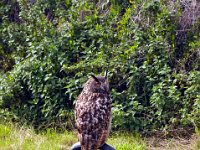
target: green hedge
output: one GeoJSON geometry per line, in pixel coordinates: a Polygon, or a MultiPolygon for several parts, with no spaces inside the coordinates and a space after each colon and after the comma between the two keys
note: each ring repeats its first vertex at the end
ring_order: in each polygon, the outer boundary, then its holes
{"type": "Polygon", "coordinates": [[[7,60],[14,60],[14,64],[7,63],[10,71],[4,68],[0,82],[0,101],[1,115],[5,117],[4,112],[8,111],[15,120],[34,125],[36,128],[53,127],[73,127],[73,112],[74,102],[77,96],[81,91],[83,83],[89,78],[91,74],[103,74],[105,70],[109,70],[109,75],[113,105],[113,129],[125,129],[135,131],[147,131],[157,129],[164,129],[175,128],[179,126],[188,126],[199,123],[200,105],[200,64],[199,53],[200,39],[198,33],[197,23],[191,26],[191,31],[184,32],[184,38],[180,38],[183,34],[178,34],[182,9],[178,3],[169,3],[162,1],[110,1],[98,3],[87,1],[72,1],[56,1],[46,2],[38,1],[31,4],[25,1],[13,2],[1,2],[0,10],[2,15],[0,26],[0,51],[3,57],[7,60]],[[16,4],[20,9],[17,19],[10,19],[13,8],[16,4]],[[180,47],[180,43],[185,46],[180,47]]]}

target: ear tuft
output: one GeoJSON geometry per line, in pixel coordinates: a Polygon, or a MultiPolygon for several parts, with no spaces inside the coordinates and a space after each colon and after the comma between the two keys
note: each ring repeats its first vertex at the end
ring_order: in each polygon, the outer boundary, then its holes
{"type": "Polygon", "coordinates": [[[99,82],[99,80],[93,75],[91,75],[96,82],[99,82]]]}
{"type": "Polygon", "coordinates": [[[105,71],[105,76],[103,77],[108,78],[108,70],[105,71]]]}

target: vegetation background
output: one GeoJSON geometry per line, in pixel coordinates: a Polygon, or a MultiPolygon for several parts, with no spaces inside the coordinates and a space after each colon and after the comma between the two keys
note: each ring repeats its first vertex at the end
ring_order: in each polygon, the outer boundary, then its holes
{"type": "Polygon", "coordinates": [[[155,131],[163,131],[167,134],[178,129],[192,130],[200,126],[200,28],[200,2],[195,0],[117,0],[87,0],[83,1],[79,0],[0,0],[0,118],[1,122],[14,122],[33,126],[37,130],[50,128],[63,129],[73,129],[73,114],[74,102],[84,83],[92,74],[103,74],[108,69],[113,103],[113,123],[112,127],[114,131],[123,130],[145,134],[151,134],[155,131]]]}

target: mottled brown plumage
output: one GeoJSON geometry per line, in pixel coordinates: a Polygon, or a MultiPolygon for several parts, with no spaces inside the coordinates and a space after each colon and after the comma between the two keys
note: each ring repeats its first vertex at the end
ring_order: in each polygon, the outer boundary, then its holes
{"type": "Polygon", "coordinates": [[[109,93],[109,86],[107,77],[97,76],[99,77],[92,76],[85,84],[83,90],[79,96],[76,102],[75,109],[75,115],[76,129],[78,133],[78,138],[81,144],[81,149],[84,150],[96,150],[104,144],[109,134],[111,123],[111,99],[109,93]]]}

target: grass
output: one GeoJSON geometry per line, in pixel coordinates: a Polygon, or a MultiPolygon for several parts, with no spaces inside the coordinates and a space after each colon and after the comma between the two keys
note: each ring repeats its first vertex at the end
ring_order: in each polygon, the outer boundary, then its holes
{"type": "Polygon", "coordinates": [[[47,132],[43,132],[38,134],[35,133],[33,129],[24,127],[15,127],[12,125],[4,125],[0,124],[0,150],[13,150],[17,149],[22,150],[28,150],[26,149],[33,150],[52,150],[69,149],[69,148],[73,143],[77,141],[74,134],[72,132],[56,133],[56,132],[52,130],[48,130],[47,132]]]}
{"type": "MultiPolygon", "coordinates": [[[[36,133],[32,128],[23,127],[17,127],[12,124],[0,124],[0,150],[57,150],[69,150],[72,144],[77,142],[76,136],[73,132],[69,131],[65,131],[64,133],[58,133],[50,129],[45,132],[36,133]]],[[[129,133],[113,133],[109,138],[107,142],[116,148],[116,150],[196,150],[200,149],[200,139],[199,141],[200,134],[195,134],[192,138],[188,140],[182,139],[154,139],[153,137],[145,139],[137,135],[133,135],[129,133]]]]}
{"type": "Polygon", "coordinates": [[[108,143],[112,145],[118,150],[143,150],[147,149],[146,143],[142,140],[139,136],[126,133],[116,133],[112,135],[111,135],[109,139],[108,138],[108,143]]]}
{"type": "MultiPolygon", "coordinates": [[[[0,150],[31,150],[69,150],[72,145],[77,142],[77,138],[75,134],[72,132],[67,131],[63,133],[57,133],[53,130],[50,130],[50,129],[45,132],[38,133],[35,133],[33,129],[25,127],[17,127],[13,125],[6,125],[0,124],[0,150]]],[[[120,133],[122,134],[115,134],[111,135],[108,141],[108,143],[112,145],[118,150],[143,150],[147,149],[145,144],[138,136],[134,136],[129,134],[124,134],[120,133]]]]}

